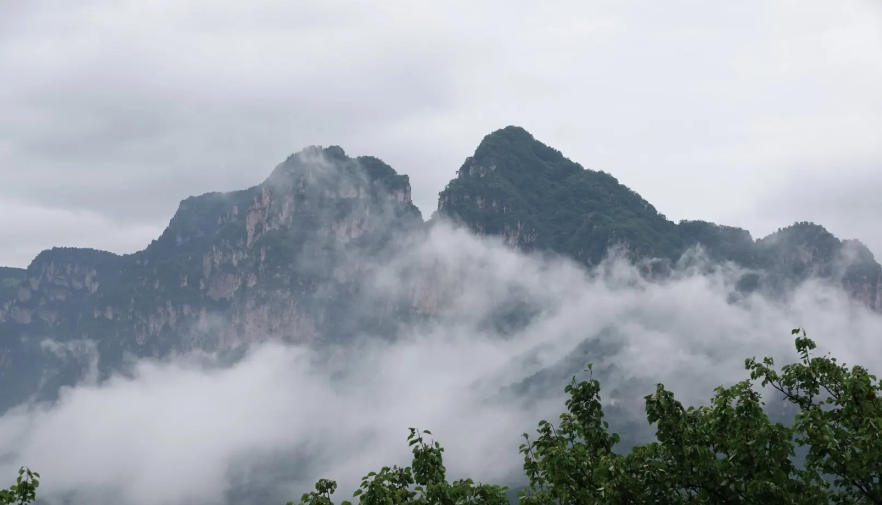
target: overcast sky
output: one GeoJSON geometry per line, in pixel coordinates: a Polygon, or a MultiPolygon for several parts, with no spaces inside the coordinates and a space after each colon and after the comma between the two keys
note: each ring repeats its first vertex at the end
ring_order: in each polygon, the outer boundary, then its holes
{"type": "Polygon", "coordinates": [[[873,218],[882,214],[882,4],[876,0],[747,0],[738,2],[597,0],[590,2],[572,0],[310,1],[80,0],[0,1],[0,265],[25,266],[42,249],[58,245],[97,247],[123,253],[141,249],[162,231],[182,198],[210,191],[239,189],[261,182],[278,162],[307,145],[341,145],[350,155],[375,155],[411,177],[415,202],[427,217],[435,209],[437,194],[487,133],[510,124],[519,125],[584,166],[612,173],[672,219],[698,218],[742,226],[761,236],[800,219],[818,221],[842,238],[860,238],[882,257],[882,233],[873,218]]]}

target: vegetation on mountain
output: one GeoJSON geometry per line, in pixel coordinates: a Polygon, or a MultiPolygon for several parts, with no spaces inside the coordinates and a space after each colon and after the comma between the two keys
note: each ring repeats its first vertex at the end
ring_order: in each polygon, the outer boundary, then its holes
{"type": "Polygon", "coordinates": [[[678,232],[685,245],[691,246],[699,243],[711,259],[715,261],[730,261],[746,266],[755,264],[754,242],[749,232],[743,229],[696,220],[683,220],[677,225],[678,232]]]}
{"type": "Polygon", "coordinates": [[[479,232],[492,235],[519,233],[518,245],[529,250],[546,249],[567,255],[588,264],[597,264],[613,244],[626,242],[632,252],[642,257],[677,258],[684,249],[684,242],[677,232],[677,227],[650,204],[611,175],[601,171],[586,170],[580,165],[566,158],[558,151],[536,140],[522,128],[510,126],[490,134],[481,142],[474,155],[466,160],[456,176],[439,195],[439,213],[459,220],[479,232]]]}
{"type": "Polygon", "coordinates": [[[26,270],[24,269],[7,267],[0,267],[0,302],[13,296],[17,287],[26,277],[26,270]]]}
{"type": "Polygon", "coordinates": [[[812,274],[822,278],[841,278],[848,289],[865,292],[872,286],[868,299],[878,299],[876,291],[882,283],[882,268],[865,246],[856,241],[841,241],[821,226],[805,222],[796,223],[756,241],[745,229],[686,219],[674,224],[649,203],[608,173],[587,169],[563,156],[560,152],[542,143],[520,127],[510,126],[487,135],[439,196],[438,214],[459,221],[477,233],[502,236],[511,244],[526,250],[548,250],[574,259],[586,265],[596,265],[606,256],[610,246],[624,244],[633,259],[654,258],[677,261],[689,247],[700,245],[712,260],[733,262],[745,268],[763,271],[767,287],[774,289],[798,284],[812,274]]]}
{"type": "MultiPolygon", "coordinates": [[[[656,441],[635,447],[625,455],[616,451],[620,436],[609,432],[602,409],[599,382],[591,377],[577,382],[575,376],[566,390],[570,397],[557,425],[541,420],[534,440],[524,433],[525,443],[520,446],[529,486],[518,494],[523,505],[654,504],[882,504],[882,384],[863,367],[840,364],[833,356],[814,356],[815,343],[797,328],[795,344],[801,360],[776,370],[772,358],[745,360],[750,378],[729,387],[719,387],[708,406],[686,408],[660,383],[655,393],[645,397],[647,421],[656,427],[656,441]],[[799,410],[792,426],[771,421],[763,411],[764,404],[757,386],[770,386],[799,410]],[[803,464],[797,465],[793,458],[798,448],[808,452],[803,464]]],[[[430,504],[449,505],[470,503],[496,505],[507,503],[505,487],[476,483],[471,478],[448,482],[440,443],[425,440],[431,432],[412,429],[407,439],[413,448],[412,465],[385,467],[364,477],[354,496],[364,505],[430,504]]],[[[337,482],[321,478],[313,491],[302,495],[299,505],[331,505],[337,482]]]]}
{"type": "Polygon", "coordinates": [[[106,251],[90,248],[62,247],[54,247],[43,251],[38,254],[31,263],[29,269],[36,265],[43,265],[58,262],[88,265],[98,267],[109,267],[119,260],[122,256],[106,251]]]}

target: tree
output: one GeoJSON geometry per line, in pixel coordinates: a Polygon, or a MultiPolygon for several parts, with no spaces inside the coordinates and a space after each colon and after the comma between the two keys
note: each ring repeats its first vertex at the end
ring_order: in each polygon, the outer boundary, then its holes
{"type": "MultiPolygon", "coordinates": [[[[519,494],[522,505],[661,504],[882,504],[882,385],[862,367],[847,368],[828,355],[819,357],[810,354],[817,346],[797,328],[796,348],[802,360],[776,371],[772,358],[745,360],[751,378],[727,388],[719,387],[708,406],[686,408],[660,383],[654,393],[645,397],[647,420],[656,427],[656,440],[623,455],[613,452],[620,436],[609,432],[603,417],[599,382],[590,377],[577,383],[575,376],[566,388],[569,398],[557,426],[541,420],[535,441],[524,433],[525,443],[520,446],[529,487],[519,494]],[[764,387],[770,385],[799,409],[792,426],[769,421],[756,383],[764,387]],[[809,448],[803,467],[794,463],[795,447],[809,448]]],[[[504,487],[473,483],[470,479],[447,483],[442,458],[443,450],[437,442],[426,443],[421,432],[411,429],[410,444],[414,446],[412,467],[386,467],[365,477],[355,495],[363,505],[434,504],[450,505],[468,503],[505,504],[504,487]]],[[[302,495],[301,505],[330,505],[336,482],[323,479],[316,484],[316,491],[302,495]]]]}
{"type": "Polygon", "coordinates": [[[812,356],[811,352],[817,347],[807,336],[804,330],[794,329],[793,334],[797,335],[796,346],[801,358],[800,362],[784,366],[780,373],[773,370],[774,361],[766,357],[761,364],[752,359],[745,362],[752,379],[762,378],[762,386],[770,385],[801,409],[793,426],[798,444],[808,447],[806,470],[834,477],[830,503],[843,504],[882,504],[882,386],[876,377],[860,366],[847,367],[828,355],[822,357],[812,356]]]}
{"type": "MultiPolygon", "coordinates": [[[[410,428],[409,445],[413,446],[413,465],[402,468],[396,466],[383,468],[378,472],[371,472],[363,478],[360,487],[354,494],[362,505],[397,505],[401,504],[452,505],[459,504],[494,505],[509,505],[505,495],[506,487],[474,483],[470,478],[448,483],[442,457],[444,450],[436,441],[427,442],[422,435],[432,435],[427,429],[421,432],[414,428],[410,428]]],[[[300,505],[333,505],[331,497],[337,486],[335,481],[322,479],[317,482],[314,491],[304,494],[301,498],[300,505]]],[[[352,505],[347,500],[341,505],[352,505]]]]}
{"type": "Polygon", "coordinates": [[[796,348],[802,359],[775,372],[772,358],[745,360],[745,366],[751,377],[728,388],[718,387],[709,406],[685,409],[660,383],[654,394],[646,397],[647,420],[656,426],[656,442],[634,448],[630,454],[622,456],[611,451],[619,436],[606,433],[597,381],[571,382],[567,408],[557,429],[542,421],[538,439],[521,446],[531,487],[522,500],[525,504],[562,503],[663,503],[882,504],[882,433],[882,385],[862,367],[847,368],[829,356],[811,356],[816,344],[797,328],[796,348]],[[771,385],[800,409],[792,426],[771,422],[762,409],[764,403],[753,385],[759,378],[761,386],[771,385]],[[809,448],[804,468],[797,468],[792,459],[797,445],[809,448]]]}
{"type": "Polygon", "coordinates": [[[36,498],[36,490],[39,485],[40,474],[22,466],[19,471],[16,483],[9,488],[0,491],[0,505],[24,505],[33,502],[36,498]]]}

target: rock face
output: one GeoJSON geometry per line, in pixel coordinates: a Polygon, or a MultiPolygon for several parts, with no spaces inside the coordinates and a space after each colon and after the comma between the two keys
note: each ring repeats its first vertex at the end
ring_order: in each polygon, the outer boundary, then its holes
{"type": "Polygon", "coordinates": [[[310,147],[288,158],[259,186],[231,193],[212,193],[184,200],[163,234],[142,251],[125,257],[99,251],[57,248],[40,254],[29,267],[15,294],[0,305],[0,361],[3,386],[0,399],[14,389],[32,392],[32,385],[46,380],[39,367],[31,366],[49,352],[40,344],[47,339],[62,343],[89,340],[95,343],[100,356],[99,370],[106,374],[127,356],[161,356],[188,349],[231,350],[267,338],[305,342],[321,338],[342,338],[353,331],[383,324],[375,311],[362,317],[358,310],[358,294],[375,258],[393,247],[397,235],[410,232],[424,225],[418,209],[411,202],[409,181],[376,158],[349,158],[340,147],[310,147]]]}
{"type": "Polygon", "coordinates": [[[73,308],[81,309],[91,295],[95,294],[104,280],[110,282],[118,276],[121,257],[111,253],[89,249],[56,248],[41,252],[33,261],[24,274],[24,278],[17,285],[13,294],[0,305],[0,321],[26,325],[43,323],[51,325],[61,325],[68,331],[74,322],[71,318],[74,313],[73,308]]]}
{"type": "Polygon", "coordinates": [[[160,355],[173,347],[225,347],[266,338],[307,341],[317,338],[319,330],[333,333],[341,319],[334,316],[334,307],[346,305],[344,298],[356,291],[363,272],[358,258],[380,253],[397,234],[422,224],[420,213],[411,201],[408,179],[375,158],[350,158],[338,147],[323,149],[313,147],[296,154],[277,167],[261,186],[226,194],[214,193],[184,200],[165,232],[144,251],[131,257],[117,283],[95,295],[92,314],[97,327],[83,330],[85,336],[105,334],[110,327],[119,335],[131,335],[139,345],[148,346],[160,355]]]}
{"type": "MultiPolygon", "coordinates": [[[[38,393],[51,397],[60,385],[74,383],[97,350],[97,372],[104,375],[131,357],[152,357],[195,348],[231,352],[264,339],[317,343],[345,339],[361,331],[390,336],[403,318],[432,317],[456,291],[441,270],[412,274],[413,283],[377,307],[376,297],[361,296],[374,287],[374,270],[399,249],[419,241],[427,225],[411,201],[409,180],[373,157],[349,158],[340,147],[309,147],[285,160],[258,186],[230,193],[210,193],[184,200],[163,234],[138,253],[122,256],[95,250],[58,248],[41,252],[26,270],[0,268],[0,411],[38,393]]],[[[601,260],[612,245],[625,246],[634,259],[657,258],[674,263],[689,247],[700,244],[711,258],[736,263],[757,272],[744,278],[745,289],[784,290],[812,276],[840,283],[854,296],[876,310],[882,310],[882,269],[865,246],[855,241],[841,241],[816,224],[798,223],[757,241],[745,230],[698,221],[673,223],[642,198],[608,174],[582,168],[520,128],[509,127],[488,135],[440,195],[437,214],[459,221],[478,234],[501,236],[513,248],[554,251],[591,266],[601,260]]]]}

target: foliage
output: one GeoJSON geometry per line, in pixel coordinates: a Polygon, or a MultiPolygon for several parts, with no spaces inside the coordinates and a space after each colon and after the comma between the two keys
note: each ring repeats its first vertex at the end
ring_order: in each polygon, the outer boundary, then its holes
{"type": "Polygon", "coordinates": [[[33,502],[36,498],[36,490],[39,485],[40,474],[23,467],[19,471],[16,483],[9,487],[8,489],[0,490],[0,505],[22,505],[33,502]]]}
{"type": "Polygon", "coordinates": [[[801,362],[783,366],[781,372],[773,370],[774,361],[766,357],[760,364],[753,359],[746,362],[753,379],[762,378],[762,385],[770,385],[800,408],[794,427],[796,442],[809,448],[806,470],[833,476],[834,493],[832,503],[842,504],[863,503],[882,503],[882,396],[882,384],[862,366],[854,366],[850,369],[829,355],[821,357],[810,355],[817,345],[802,330],[802,336],[796,338],[796,346],[801,358],[801,362]]]}
{"type": "MultiPolygon", "coordinates": [[[[599,382],[591,376],[577,383],[575,376],[566,388],[569,398],[557,425],[541,420],[535,441],[524,433],[525,443],[520,446],[529,487],[518,494],[523,505],[606,504],[882,504],[882,435],[882,385],[862,367],[847,368],[828,356],[811,356],[815,344],[803,333],[795,339],[801,361],[775,371],[772,358],[745,360],[751,378],[728,387],[719,387],[708,406],[686,408],[660,383],[654,393],[645,397],[647,420],[656,427],[656,441],[636,447],[626,454],[613,452],[620,435],[609,433],[601,402],[599,382]],[[769,421],[757,385],[771,385],[800,410],[793,425],[769,421]],[[797,447],[809,448],[805,465],[794,464],[794,454],[797,447]]],[[[412,467],[386,467],[365,477],[355,495],[364,505],[418,504],[505,503],[505,487],[474,484],[470,479],[447,483],[440,444],[426,441],[412,428],[409,440],[415,447],[412,467]]],[[[336,482],[324,479],[317,482],[315,491],[303,495],[300,505],[331,505],[336,482]]]]}
{"type": "MultiPolygon", "coordinates": [[[[425,440],[424,435],[432,435],[428,430],[420,431],[412,427],[408,437],[409,445],[413,447],[413,461],[411,466],[403,467],[384,467],[378,472],[371,472],[363,478],[360,487],[354,494],[362,505],[434,504],[441,505],[468,504],[489,505],[508,505],[505,495],[506,487],[475,483],[470,479],[463,479],[449,483],[446,478],[446,470],[443,464],[443,449],[437,442],[425,440]]],[[[317,482],[314,491],[304,494],[301,498],[300,505],[332,505],[331,497],[337,486],[335,481],[322,479],[317,482]]],[[[347,500],[342,505],[352,505],[347,500]]]]}

